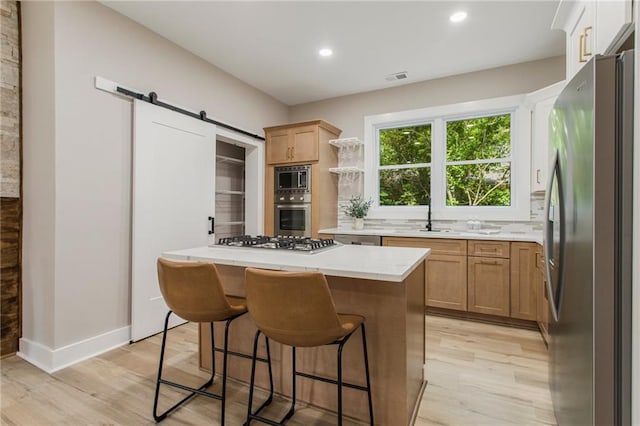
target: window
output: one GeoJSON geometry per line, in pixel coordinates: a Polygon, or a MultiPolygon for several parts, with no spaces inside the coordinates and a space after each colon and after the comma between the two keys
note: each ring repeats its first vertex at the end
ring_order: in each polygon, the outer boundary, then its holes
{"type": "Polygon", "coordinates": [[[511,200],[511,114],[502,114],[492,116],[451,121],[446,121],[446,206],[511,206],[511,200]]]}
{"type": "Polygon", "coordinates": [[[365,117],[365,196],[374,199],[374,205],[370,211],[370,218],[425,218],[430,203],[434,219],[467,219],[472,216],[497,220],[529,220],[529,174],[530,112],[523,107],[524,96],[517,96],[365,117]]]}
{"type": "Polygon", "coordinates": [[[379,206],[400,206],[427,205],[430,192],[430,185],[431,175],[430,171],[431,155],[431,124],[425,124],[409,127],[379,129],[379,206]]]}

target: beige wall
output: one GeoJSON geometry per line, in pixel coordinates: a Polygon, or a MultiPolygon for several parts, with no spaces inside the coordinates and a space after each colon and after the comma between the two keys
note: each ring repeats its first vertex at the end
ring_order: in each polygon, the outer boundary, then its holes
{"type": "Polygon", "coordinates": [[[130,225],[132,112],[131,101],[94,89],[94,77],[99,76],[145,91],[156,91],[161,98],[198,110],[207,110],[207,116],[262,134],[262,126],[288,122],[288,107],[182,49],[143,27],[96,2],[23,2],[24,72],[24,180],[25,218],[24,255],[25,267],[24,338],[54,350],[130,325],[130,225]]]}
{"type": "Polygon", "coordinates": [[[357,137],[364,140],[364,117],[370,115],[443,105],[482,99],[526,93],[533,91],[564,79],[565,71],[565,60],[563,56],[553,58],[438,79],[359,94],[294,106],[290,108],[290,118],[292,122],[321,118],[335,125],[343,130],[342,137],[357,137]]]}

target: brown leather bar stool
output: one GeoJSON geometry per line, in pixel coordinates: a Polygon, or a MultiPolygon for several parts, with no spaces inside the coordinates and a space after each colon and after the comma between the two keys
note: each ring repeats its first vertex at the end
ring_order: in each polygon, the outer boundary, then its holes
{"type": "MultiPolygon", "coordinates": [[[[228,350],[229,328],[232,321],[248,312],[245,298],[225,295],[216,267],[211,263],[177,262],[159,258],[157,262],[158,276],[160,289],[165,301],[170,309],[165,318],[153,410],[153,416],[156,422],[162,421],[169,414],[196,395],[201,395],[221,401],[221,425],[225,424],[225,413],[227,370],[227,359],[230,354],[252,359],[255,364],[255,349],[253,357],[228,350]],[[169,319],[172,313],[190,322],[209,323],[211,332],[212,374],[208,381],[196,389],[179,383],[168,381],[162,378],[163,365],[169,319]],[[161,384],[181,389],[189,392],[189,394],[162,413],[158,414],[158,399],[161,384]],[[204,390],[213,383],[215,376],[215,351],[223,352],[222,392],[219,396],[204,390]],[[213,322],[226,321],[223,350],[215,347],[213,322]]],[[[265,403],[257,410],[256,414],[272,401],[273,385],[269,348],[267,345],[267,359],[260,358],[259,360],[268,363],[271,386],[271,394],[265,403]]]]}
{"type": "Polygon", "coordinates": [[[342,386],[367,391],[370,420],[370,425],[374,424],[365,329],[364,323],[365,318],[359,315],[337,313],[325,276],[318,272],[289,272],[262,270],[247,268],[245,275],[247,304],[250,315],[258,328],[254,340],[252,370],[246,424],[250,424],[251,420],[256,420],[273,425],[282,425],[294,414],[296,394],[296,376],[319,380],[337,385],[338,425],[342,425],[342,386]],[[273,340],[292,347],[292,398],[291,407],[283,419],[277,422],[252,413],[256,350],[260,333],[265,334],[265,341],[273,340]],[[311,347],[337,344],[337,380],[296,371],[296,347],[311,347]],[[357,329],[361,329],[366,379],[366,387],[342,381],[342,352],[344,345],[357,329]]]}

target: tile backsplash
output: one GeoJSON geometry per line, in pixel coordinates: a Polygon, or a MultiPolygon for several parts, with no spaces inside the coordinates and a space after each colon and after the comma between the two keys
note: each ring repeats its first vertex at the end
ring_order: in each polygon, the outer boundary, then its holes
{"type": "MultiPolygon", "coordinates": [[[[531,202],[530,206],[531,212],[530,221],[526,222],[520,221],[482,221],[482,227],[499,228],[506,232],[519,231],[517,232],[539,231],[543,229],[544,194],[535,193],[531,195],[531,202]]],[[[383,229],[387,228],[400,229],[413,229],[425,227],[427,222],[426,219],[371,219],[365,218],[365,228],[376,229],[383,229]]],[[[452,220],[432,220],[432,224],[434,228],[443,228],[455,230],[464,230],[467,226],[466,221],[452,220]]],[[[343,207],[347,201],[340,195],[338,205],[338,228],[351,228],[354,220],[343,213],[343,207]]]]}
{"type": "MultiPolygon", "coordinates": [[[[530,199],[530,221],[482,221],[482,227],[497,227],[506,232],[517,231],[538,231],[543,229],[544,200],[544,193],[533,193],[530,199]]],[[[353,219],[345,215],[343,211],[345,205],[353,194],[363,194],[364,178],[362,171],[355,173],[344,173],[339,176],[338,193],[338,227],[351,228],[353,224],[353,219]]],[[[390,228],[399,229],[405,228],[414,229],[426,226],[426,219],[371,219],[365,218],[365,228],[378,229],[390,228]]],[[[342,148],[339,150],[338,167],[363,167],[363,150],[361,144],[347,149],[342,148]]],[[[433,228],[446,228],[456,230],[464,230],[467,226],[466,221],[452,220],[446,221],[442,220],[432,221],[433,228]]]]}

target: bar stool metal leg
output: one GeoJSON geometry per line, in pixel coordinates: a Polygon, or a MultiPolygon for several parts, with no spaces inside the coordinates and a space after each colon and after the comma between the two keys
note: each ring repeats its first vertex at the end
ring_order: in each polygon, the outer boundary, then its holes
{"type": "Polygon", "coordinates": [[[365,326],[363,322],[361,325],[362,343],[364,355],[365,372],[366,376],[366,382],[368,401],[370,417],[370,425],[373,426],[374,424],[374,420],[372,400],[370,379],[368,359],[368,352],[366,340],[365,326]]]}
{"type": "Polygon", "coordinates": [[[343,339],[339,344],[337,352],[337,395],[338,401],[337,410],[338,422],[338,426],[342,426],[342,351],[347,339],[343,339]]]}
{"type": "MultiPolygon", "coordinates": [[[[225,422],[226,391],[227,376],[228,352],[228,337],[229,327],[231,323],[232,319],[226,320],[224,340],[223,363],[222,392],[221,407],[221,426],[224,426],[225,422]]],[[[215,353],[212,359],[212,364],[215,365],[215,353]]],[[[212,367],[212,370],[215,371],[215,367],[212,367]]]]}
{"type": "Polygon", "coordinates": [[[214,376],[212,375],[207,382],[197,388],[191,388],[167,381],[162,378],[163,364],[167,338],[168,324],[172,311],[169,311],[166,316],[164,325],[163,334],[157,380],[154,401],[153,414],[155,422],[160,422],[169,414],[185,402],[198,394],[199,394],[215,397],[214,395],[202,391],[213,383],[214,376]],[[160,385],[165,384],[183,389],[191,392],[188,395],[172,406],[167,410],[160,414],[157,413],[160,385]]]}
{"type": "Polygon", "coordinates": [[[292,394],[291,399],[292,397],[291,405],[289,410],[284,417],[280,422],[281,424],[283,423],[292,417],[295,411],[296,391],[296,378],[297,374],[296,367],[296,347],[292,347],[292,394]]]}
{"type": "MultiPolygon", "coordinates": [[[[243,426],[247,426],[250,425],[252,419],[256,419],[269,422],[268,420],[258,416],[258,413],[272,402],[273,398],[273,379],[271,363],[269,340],[265,334],[265,340],[270,387],[270,392],[268,397],[258,409],[254,412],[252,412],[253,393],[255,382],[255,375],[258,343],[261,332],[258,330],[255,335],[254,340],[252,361],[250,381],[249,396],[246,421],[243,426]]],[[[278,425],[274,421],[269,424],[278,425]]]]}

